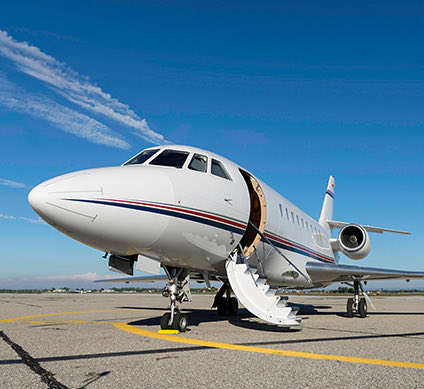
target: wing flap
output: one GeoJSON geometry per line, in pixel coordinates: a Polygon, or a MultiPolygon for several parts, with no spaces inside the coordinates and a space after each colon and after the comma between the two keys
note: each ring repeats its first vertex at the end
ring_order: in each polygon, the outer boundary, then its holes
{"type": "Polygon", "coordinates": [[[306,269],[311,278],[314,283],[323,282],[337,282],[357,280],[359,281],[374,280],[406,279],[404,280],[415,279],[424,279],[424,272],[397,270],[385,269],[347,265],[338,264],[338,265],[315,262],[308,262],[306,265],[306,269]]]}

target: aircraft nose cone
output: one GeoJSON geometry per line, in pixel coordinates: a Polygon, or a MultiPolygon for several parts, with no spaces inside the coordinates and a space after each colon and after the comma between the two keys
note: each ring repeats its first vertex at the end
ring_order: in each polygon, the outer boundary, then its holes
{"type": "Polygon", "coordinates": [[[44,182],[32,189],[28,196],[29,203],[35,212],[44,220],[56,228],[62,227],[68,231],[74,230],[78,230],[82,224],[93,221],[96,216],[95,212],[83,202],[77,202],[72,200],[89,195],[92,196],[100,195],[101,189],[96,180],[88,171],[72,173],[60,176],[44,182]]]}
{"type": "Polygon", "coordinates": [[[40,208],[42,207],[46,200],[46,192],[47,191],[43,190],[42,183],[31,190],[28,196],[28,201],[33,210],[38,213],[40,208]]]}

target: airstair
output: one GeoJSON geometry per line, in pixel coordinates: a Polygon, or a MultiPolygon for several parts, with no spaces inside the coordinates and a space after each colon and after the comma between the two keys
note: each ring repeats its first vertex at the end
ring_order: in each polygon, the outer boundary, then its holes
{"type": "Polygon", "coordinates": [[[267,279],[264,275],[260,261],[258,268],[251,266],[245,256],[240,245],[240,250],[234,252],[229,257],[226,263],[226,270],[228,279],[231,287],[234,293],[243,306],[256,316],[268,322],[279,325],[286,326],[299,326],[302,319],[295,316],[298,311],[298,307],[291,307],[287,306],[287,299],[276,295],[278,288],[272,286],[267,283],[267,279]]]}

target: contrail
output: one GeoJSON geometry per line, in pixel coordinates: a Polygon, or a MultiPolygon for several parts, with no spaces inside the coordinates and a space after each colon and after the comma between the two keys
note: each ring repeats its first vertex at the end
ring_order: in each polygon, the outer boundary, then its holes
{"type": "Polygon", "coordinates": [[[5,31],[0,30],[0,54],[12,61],[18,70],[46,83],[56,92],[71,102],[90,111],[116,121],[123,125],[133,129],[134,134],[153,144],[161,144],[168,143],[162,135],[150,129],[145,119],[140,118],[128,105],[122,103],[117,99],[106,93],[98,86],[90,82],[88,78],[77,73],[65,64],[46,54],[36,47],[31,45],[24,41],[22,42],[17,41],[5,31]]]}

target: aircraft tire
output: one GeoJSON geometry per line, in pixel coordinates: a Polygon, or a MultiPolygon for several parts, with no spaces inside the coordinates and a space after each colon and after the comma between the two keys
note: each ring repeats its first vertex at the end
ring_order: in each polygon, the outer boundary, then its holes
{"type": "Polygon", "coordinates": [[[353,305],[354,307],[354,302],[353,298],[348,298],[346,307],[347,315],[348,318],[352,318],[354,316],[354,312],[353,305]]]}
{"type": "Polygon", "coordinates": [[[361,298],[359,304],[359,314],[361,318],[363,318],[367,317],[367,304],[365,298],[361,298]]]}
{"type": "Polygon", "coordinates": [[[228,307],[228,314],[231,315],[237,315],[238,309],[238,302],[237,298],[233,297],[232,296],[229,300],[228,307]]]}
{"type": "Polygon", "coordinates": [[[161,318],[160,325],[161,329],[164,330],[169,328],[169,326],[170,312],[166,312],[161,318]]]}
{"type": "Polygon", "coordinates": [[[227,313],[227,302],[225,298],[221,298],[219,302],[218,303],[217,310],[219,315],[226,315],[227,313]]]}
{"type": "Polygon", "coordinates": [[[181,313],[182,312],[176,312],[173,323],[172,328],[177,330],[180,332],[186,332],[188,324],[188,320],[186,315],[181,313]]]}

